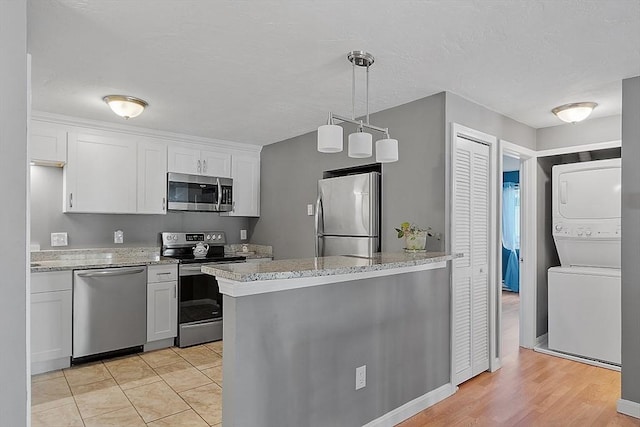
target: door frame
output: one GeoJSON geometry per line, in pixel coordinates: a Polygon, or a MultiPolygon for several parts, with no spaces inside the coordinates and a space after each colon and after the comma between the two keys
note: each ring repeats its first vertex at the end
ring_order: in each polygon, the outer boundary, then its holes
{"type": "MultiPolygon", "coordinates": [[[[490,151],[489,159],[490,163],[489,182],[489,257],[488,274],[489,292],[489,370],[492,372],[500,368],[500,361],[498,352],[497,327],[497,318],[498,308],[495,303],[498,301],[495,284],[497,279],[498,266],[496,261],[498,252],[497,239],[497,205],[498,188],[497,169],[502,166],[498,164],[498,139],[494,136],[462,125],[451,121],[451,132],[446,145],[445,180],[445,203],[446,211],[444,220],[448,222],[445,226],[449,237],[446,241],[445,249],[448,253],[452,253],[452,237],[454,233],[455,222],[453,218],[453,166],[455,162],[455,140],[458,135],[470,140],[487,145],[490,151]]],[[[450,290],[451,294],[450,307],[451,316],[450,343],[450,378],[452,385],[454,382],[454,366],[455,358],[453,346],[454,309],[453,304],[453,285],[455,281],[455,273],[452,260],[450,271],[450,290]]]]}
{"type": "MultiPolygon", "coordinates": [[[[521,203],[521,248],[519,261],[521,265],[520,274],[519,335],[519,346],[532,349],[536,344],[537,334],[536,326],[537,276],[537,238],[537,189],[536,184],[537,152],[502,139],[499,142],[499,188],[502,189],[503,179],[503,157],[506,155],[519,158],[521,163],[521,183],[520,187],[521,195],[520,199],[521,203]]],[[[502,309],[501,292],[498,292],[498,326],[496,333],[500,342],[499,356],[501,360],[502,354],[502,309]]],[[[498,215],[500,225],[502,220],[502,191],[499,191],[498,215]]],[[[498,227],[498,240],[502,242],[502,227],[498,227]]],[[[502,272],[502,259],[498,256],[499,272],[502,272]]]]}

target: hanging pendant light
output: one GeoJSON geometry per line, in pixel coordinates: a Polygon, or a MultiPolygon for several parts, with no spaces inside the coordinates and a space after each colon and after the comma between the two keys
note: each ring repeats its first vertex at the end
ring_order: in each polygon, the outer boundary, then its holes
{"type": "Polygon", "coordinates": [[[347,54],[347,59],[352,63],[352,117],[348,118],[330,113],[327,124],[318,127],[317,151],[325,153],[335,153],[343,150],[343,131],[341,127],[334,124],[334,120],[356,124],[359,127],[357,131],[349,135],[348,142],[348,156],[354,158],[366,158],[372,156],[372,134],[364,132],[364,128],[383,133],[386,137],[376,142],[376,161],[382,163],[398,161],[398,141],[390,138],[388,129],[375,126],[369,123],[369,68],[374,62],[374,58],[370,53],[363,51],[353,51],[347,54]],[[355,119],[355,66],[366,67],[366,121],[355,119]]]}

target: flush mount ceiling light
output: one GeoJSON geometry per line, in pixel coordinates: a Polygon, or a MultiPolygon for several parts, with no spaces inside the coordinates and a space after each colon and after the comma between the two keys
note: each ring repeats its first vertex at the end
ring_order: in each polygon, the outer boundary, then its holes
{"type": "Polygon", "coordinates": [[[146,101],[135,97],[122,95],[110,95],[103,97],[103,102],[106,102],[114,113],[126,119],[136,117],[141,114],[148,105],[146,101]]]}
{"type": "Polygon", "coordinates": [[[362,51],[353,51],[347,54],[347,58],[352,64],[352,117],[350,118],[329,113],[327,124],[318,127],[317,151],[325,153],[334,153],[343,151],[343,128],[333,123],[337,120],[358,125],[358,131],[349,135],[348,156],[354,158],[366,158],[372,156],[372,134],[363,131],[364,129],[376,131],[384,134],[384,138],[376,141],[376,161],[381,163],[394,162],[398,160],[398,140],[390,138],[388,128],[382,128],[370,124],[369,119],[369,67],[374,63],[374,58],[370,53],[362,51]],[[366,122],[355,119],[355,66],[366,67],[366,122]]]}
{"type": "Polygon", "coordinates": [[[585,120],[591,113],[598,104],[594,102],[581,102],[577,103],[573,103],[567,104],[553,108],[552,113],[565,122],[572,123],[576,123],[585,120]]]}

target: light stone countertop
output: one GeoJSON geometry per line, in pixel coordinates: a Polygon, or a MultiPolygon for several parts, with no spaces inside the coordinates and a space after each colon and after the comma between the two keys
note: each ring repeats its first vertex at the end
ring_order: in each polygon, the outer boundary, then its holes
{"type": "Polygon", "coordinates": [[[177,260],[160,256],[159,248],[132,248],[102,248],[80,249],[36,251],[31,252],[31,273],[85,269],[162,264],[176,264],[177,260]]]}
{"type": "Polygon", "coordinates": [[[383,253],[375,253],[371,258],[355,256],[336,256],[301,259],[278,260],[264,263],[240,263],[205,266],[201,267],[203,272],[221,278],[239,282],[250,282],[341,275],[411,267],[440,263],[457,258],[459,255],[450,255],[440,252],[416,253],[383,253]]]}

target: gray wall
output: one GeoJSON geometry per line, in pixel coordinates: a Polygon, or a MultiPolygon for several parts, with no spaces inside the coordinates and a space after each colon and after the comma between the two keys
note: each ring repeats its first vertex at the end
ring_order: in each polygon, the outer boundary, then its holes
{"type": "Polygon", "coordinates": [[[534,150],[536,149],[536,134],[535,129],[479,105],[450,92],[446,92],[446,133],[447,141],[450,141],[451,123],[456,123],[494,136],[499,139],[503,139],[515,144],[534,150]]]}
{"type": "Polygon", "coordinates": [[[3,242],[0,246],[1,282],[2,297],[0,302],[0,340],[2,347],[0,351],[0,376],[2,384],[0,391],[0,424],[8,426],[26,426],[28,417],[27,340],[27,253],[26,242],[28,214],[27,203],[27,130],[26,0],[9,1],[0,1],[0,181],[4,184],[2,192],[3,207],[0,211],[0,232],[3,242]]]}
{"type": "Polygon", "coordinates": [[[622,161],[622,320],[622,398],[640,404],[640,170],[638,166],[640,162],[640,76],[629,79],[623,80],[622,88],[623,92],[622,137],[623,154],[622,161]]]}
{"type": "MultiPolygon", "coordinates": [[[[371,115],[371,123],[383,127],[389,127],[391,136],[399,140],[399,162],[383,164],[383,194],[382,239],[383,250],[392,251],[402,250],[402,242],[397,238],[394,228],[404,221],[414,222],[422,226],[430,226],[437,232],[444,234],[445,172],[444,92],[371,115]]],[[[333,154],[318,153],[316,147],[317,132],[313,132],[264,147],[261,154],[261,218],[250,221],[252,227],[251,242],[273,245],[275,257],[279,259],[314,257],[314,217],[306,215],[306,204],[314,204],[317,193],[317,181],[322,178],[322,171],[373,163],[375,159],[352,159],[347,156],[347,139],[354,127],[344,125],[345,152],[333,154]]],[[[430,249],[439,250],[442,242],[433,238],[427,243],[430,249]]],[[[381,136],[374,133],[374,141],[381,136]]]]}
{"type": "Polygon", "coordinates": [[[360,426],[392,410],[449,382],[450,368],[450,323],[449,268],[340,283],[238,298],[225,297],[223,424],[227,426],[360,426]],[[355,370],[366,364],[366,388],[355,391],[355,370]]]}
{"type": "Polygon", "coordinates": [[[40,166],[31,166],[31,243],[39,243],[42,249],[50,249],[50,232],[67,232],[69,246],[53,248],[58,249],[125,246],[159,246],[159,231],[194,231],[217,230],[225,231],[228,243],[240,243],[240,229],[248,229],[248,222],[247,218],[223,217],[216,213],[198,212],[170,212],[165,215],[126,215],[104,214],[62,214],[62,184],[63,170],[59,168],[40,166]],[[113,244],[113,232],[119,229],[124,231],[124,245],[113,244]]]}
{"type": "Polygon", "coordinates": [[[537,150],[543,150],[597,143],[621,140],[621,116],[617,115],[613,116],[591,119],[575,124],[566,124],[550,127],[537,129],[536,133],[537,143],[537,150]]]}

